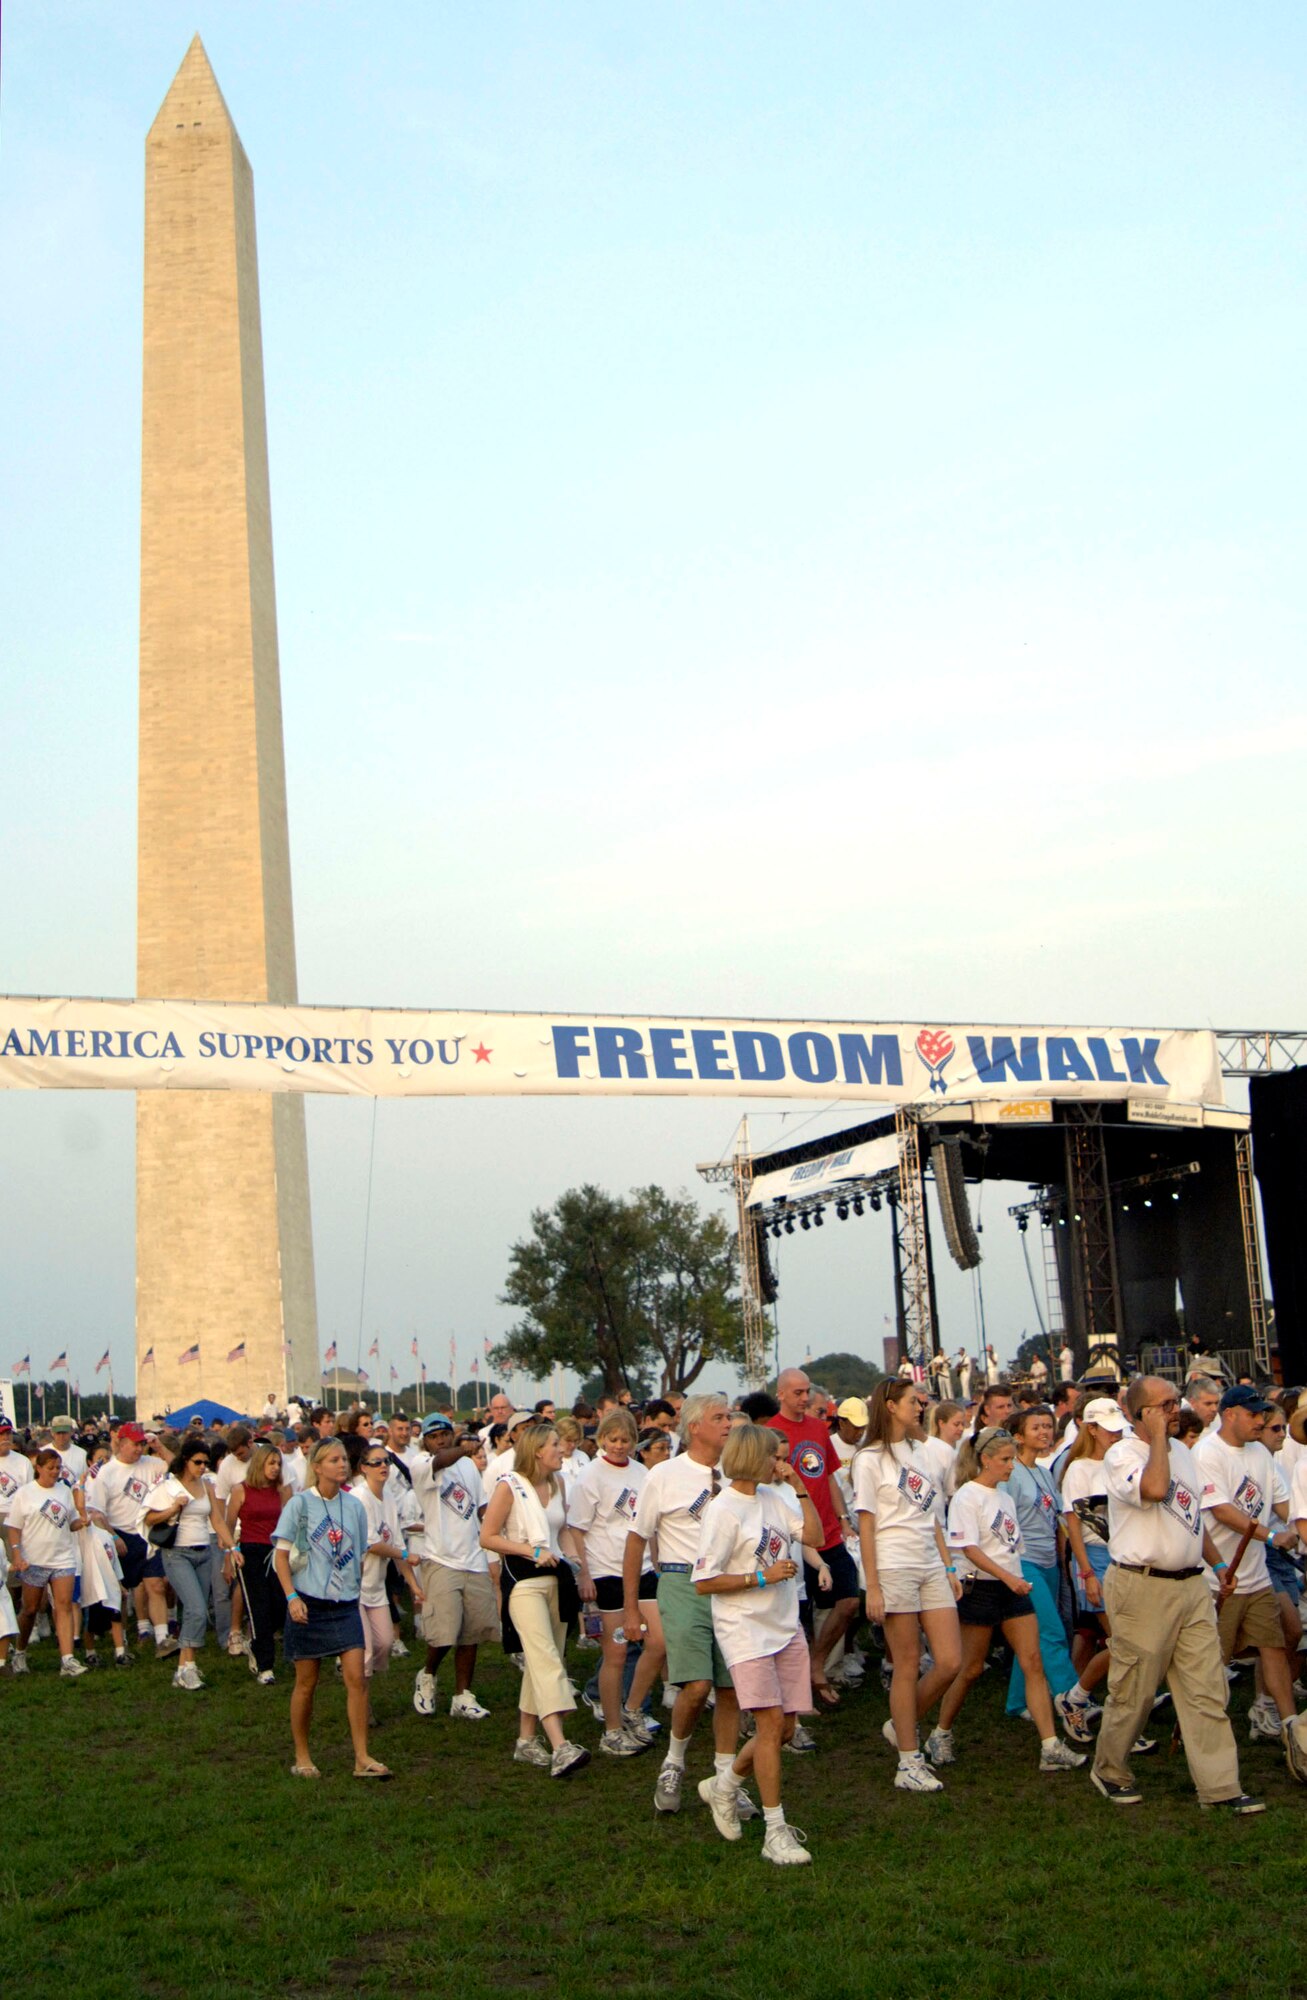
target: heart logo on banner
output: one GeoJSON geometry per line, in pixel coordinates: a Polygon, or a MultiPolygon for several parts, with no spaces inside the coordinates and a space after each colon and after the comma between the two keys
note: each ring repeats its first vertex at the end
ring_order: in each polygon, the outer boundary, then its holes
{"type": "Polygon", "coordinates": [[[915,1047],[918,1056],[930,1073],[930,1088],[932,1092],[944,1093],[948,1087],[941,1074],[955,1053],[955,1042],[947,1031],[936,1029],[922,1029],[916,1038],[915,1047]]]}

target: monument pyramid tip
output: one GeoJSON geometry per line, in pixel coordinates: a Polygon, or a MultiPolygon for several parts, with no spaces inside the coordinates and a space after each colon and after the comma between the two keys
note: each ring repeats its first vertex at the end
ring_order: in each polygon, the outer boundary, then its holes
{"type": "Polygon", "coordinates": [[[218,116],[236,130],[199,32],[193,36],[156,117],[155,126],[163,128],[180,124],[190,126],[218,116]]]}

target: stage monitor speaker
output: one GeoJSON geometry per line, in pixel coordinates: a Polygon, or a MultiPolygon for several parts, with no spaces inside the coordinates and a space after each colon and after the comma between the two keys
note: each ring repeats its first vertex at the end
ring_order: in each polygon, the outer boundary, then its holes
{"type": "Polygon", "coordinates": [[[1283,1381],[1292,1386],[1307,1382],[1307,1194],[1307,1068],[1300,1067],[1282,1074],[1250,1080],[1250,1100],[1254,1169],[1261,1193],[1271,1291],[1275,1310],[1275,1341],[1279,1349],[1283,1381]]]}

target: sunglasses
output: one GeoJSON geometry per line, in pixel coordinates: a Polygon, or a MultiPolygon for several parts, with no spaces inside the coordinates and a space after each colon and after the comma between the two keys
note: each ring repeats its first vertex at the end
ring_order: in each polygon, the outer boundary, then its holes
{"type": "Polygon", "coordinates": [[[364,1459],[362,1463],[365,1469],[372,1469],[378,1467],[384,1467],[388,1465],[388,1460],[385,1458],[375,1458],[370,1460],[364,1459]]]}

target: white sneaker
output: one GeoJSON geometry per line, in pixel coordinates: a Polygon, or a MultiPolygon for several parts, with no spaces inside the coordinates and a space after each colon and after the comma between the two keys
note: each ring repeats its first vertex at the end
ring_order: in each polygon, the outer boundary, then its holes
{"type": "Polygon", "coordinates": [[[27,1675],[30,1670],[25,1650],[14,1648],[10,1657],[10,1671],[13,1676],[27,1675]]]}
{"type": "Polygon", "coordinates": [[[264,1686],[270,1686],[275,1684],[275,1676],[272,1670],[265,1670],[257,1674],[258,1684],[264,1686]]]}
{"type": "Polygon", "coordinates": [[[742,1824],[763,1816],[761,1807],[757,1806],[742,1785],[737,1788],[737,1815],[742,1824]]]}
{"type": "Polygon", "coordinates": [[[419,1670],[415,1678],[413,1698],[413,1706],[418,1714],[426,1716],[434,1715],[435,1709],[436,1684],[434,1676],[425,1670],[419,1670]]]}
{"type": "Polygon", "coordinates": [[[565,1741],[554,1750],[550,1762],[550,1774],[552,1778],[566,1778],[590,1763],[590,1752],[578,1743],[565,1741]]]}
{"type": "Polygon", "coordinates": [[[697,1788],[699,1797],[710,1809],[715,1826],[723,1838],[729,1841],[737,1841],[742,1837],[738,1811],[737,1790],[735,1784],[723,1785],[714,1777],[700,1782],[697,1788]]]}
{"type": "MultiPolygon", "coordinates": [[[[451,1700],[449,1712],[451,1716],[470,1721],[478,1721],[489,1716],[490,1711],[480,1704],[469,1689],[461,1694],[456,1694],[451,1700]]],[[[432,1682],[432,1692],[434,1696],[434,1677],[427,1676],[432,1682]]]]}
{"type": "Polygon", "coordinates": [[[177,1669],[173,1677],[173,1686],[186,1691],[198,1691],[206,1685],[196,1665],[192,1662],[184,1664],[177,1669]]]}
{"type": "Polygon", "coordinates": [[[233,1633],[229,1635],[226,1648],[229,1658],[242,1658],[249,1649],[247,1641],[238,1633],[233,1633]]]}
{"type": "Polygon", "coordinates": [[[763,1859],[782,1866],[811,1864],[812,1856],[804,1844],[807,1837],[801,1830],[783,1822],[767,1830],[761,1852],[763,1859]]]}
{"type": "Polygon", "coordinates": [[[390,1659],[399,1659],[407,1657],[409,1653],[409,1649],[401,1637],[397,1635],[391,1640],[390,1659]]]}
{"type": "Polygon", "coordinates": [[[1249,1711],[1249,1736],[1252,1741],[1279,1741],[1281,1736],[1281,1726],[1278,1712],[1272,1702],[1259,1700],[1252,1705],[1249,1711]]]}
{"type": "Polygon", "coordinates": [[[932,1766],[937,1767],[956,1763],[956,1753],[951,1730],[946,1731],[937,1727],[930,1733],[925,1746],[925,1755],[932,1766]]]}
{"type": "Polygon", "coordinates": [[[1051,1772],[1081,1768],[1088,1761],[1085,1755],[1075,1752],[1057,1738],[1046,1745],[1041,1745],[1039,1768],[1041,1772],[1051,1772]]]}
{"type": "Polygon", "coordinates": [[[61,1660],[60,1675],[65,1678],[77,1678],[86,1673],[87,1669],[83,1663],[71,1655],[61,1660]]]}
{"type": "Polygon", "coordinates": [[[1281,1734],[1287,1767],[1291,1775],[1300,1783],[1307,1784],[1307,1717],[1301,1715],[1285,1719],[1281,1729],[1281,1734]]]}
{"type": "Polygon", "coordinates": [[[548,1769],[552,1763],[551,1752],[537,1735],[527,1739],[520,1739],[516,1742],[513,1753],[513,1761],[548,1769]]]}
{"type": "Polygon", "coordinates": [[[681,1809],[684,1772],[682,1768],[665,1762],[659,1772],[655,1787],[654,1798],[655,1811],[664,1814],[678,1813],[681,1809]]]}
{"type": "Polygon", "coordinates": [[[897,1755],[899,1752],[899,1746],[895,1727],[892,1718],[887,1718],[882,1725],[882,1736],[897,1755]]]}
{"type": "Polygon", "coordinates": [[[800,1754],[817,1750],[817,1737],[801,1723],[796,1723],[792,1736],[782,1747],[785,1751],[795,1754],[800,1754]]]}
{"type": "Polygon", "coordinates": [[[623,1709],[623,1728],[627,1734],[633,1737],[645,1748],[652,1746],[658,1733],[658,1726],[651,1723],[649,1718],[638,1712],[623,1709]]]}
{"type": "Polygon", "coordinates": [[[928,1765],[923,1754],[919,1752],[906,1759],[901,1759],[894,1780],[895,1789],[921,1793],[939,1792],[945,1788],[928,1765]]]}
{"type": "Polygon", "coordinates": [[[1065,1693],[1054,1696],[1053,1706],[1064,1727],[1067,1736],[1075,1743],[1088,1744],[1093,1743],[1093,1733],[1090,1723],[1089,1704],[1072,1702],[1065,1693]]]}
{"type": "Polygon", "coordinates": [[[627,1758],[641,1754],[648,1746],[640,1743],[632,1736],[620,1729],[613,1731],[605,1730],[601,1736],[599,1747],[601,1752],[612,1757],[627,1758]]]}

